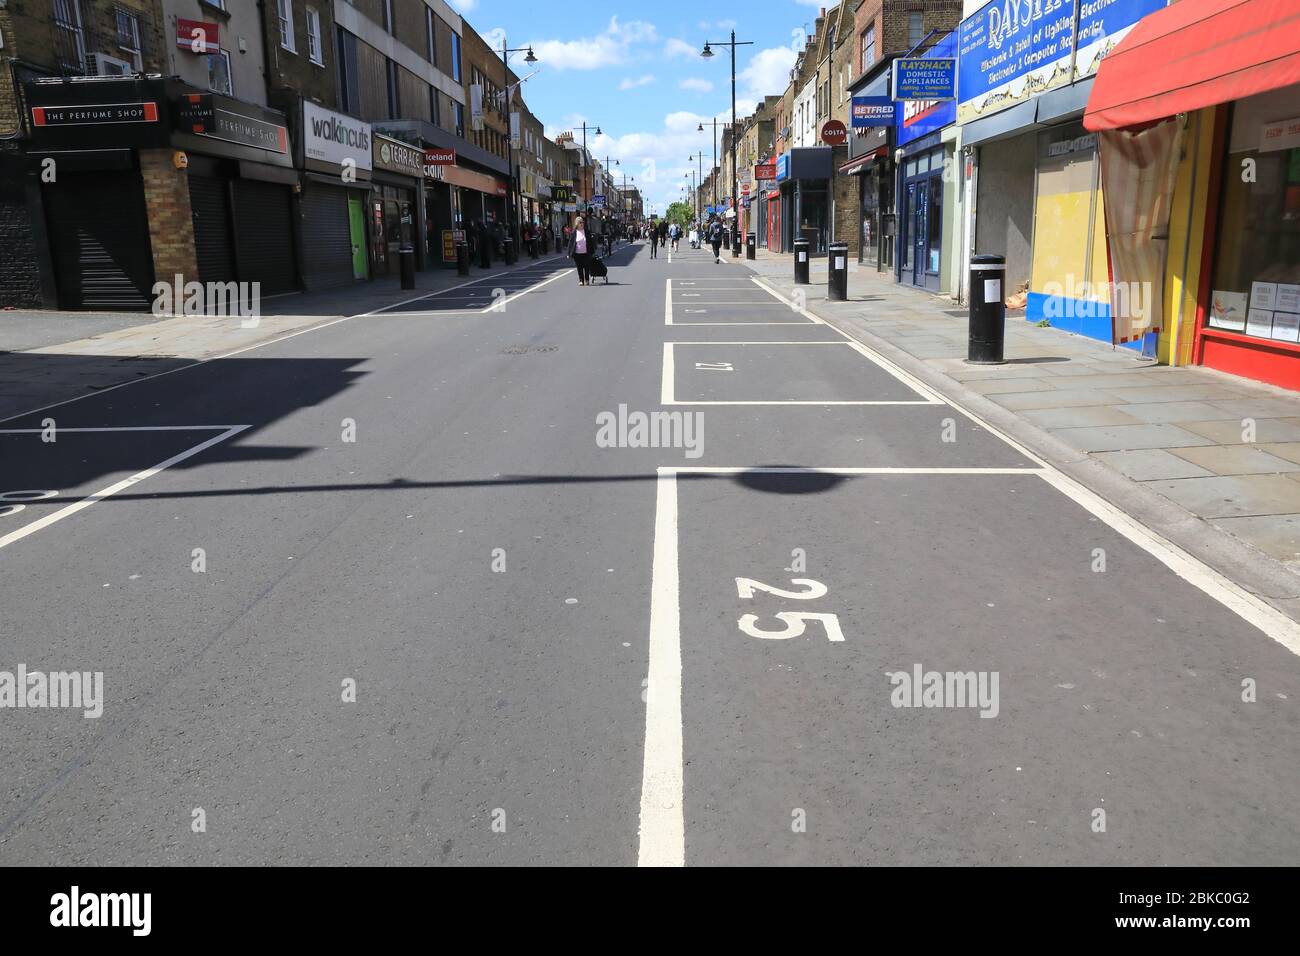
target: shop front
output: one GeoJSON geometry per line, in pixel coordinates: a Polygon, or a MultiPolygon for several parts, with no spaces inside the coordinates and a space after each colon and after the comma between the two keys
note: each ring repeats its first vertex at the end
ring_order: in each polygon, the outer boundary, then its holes
{"type": "Polygon", "coordinates": [[[372,129],[370,124],[348,115],[330,111],[306,100],[300,102],[298,135],[294,138],[300,152],[295,158],[303,171],[299,200],[301,270],[304,288],[308,291],[346,286],[369,277],[369,261],[365,229],[372,173],[372,129]]]}
{"type": "Polygon", "coordinates": [[[801,238],[809,241],[809,251],[812,256],[826,255],[829,239],[831,196],[830,183],[833,175],[832,150],[830,146],[794,147],[789,154],[789,176],[793,184],[791,213],[792,239],[801,238]]]}
{"type": "Polygon", "coordinates": [[[376,132],[372,138],[372,174],[369,217],[371,270],[373,275],[397,275],[400,271],[400,249],[408,243],[415,251],[415,268],[426,268],[425,244],[415,239],[426,234],[424,222],[425,213],[422,195],[425,161],[424,150],[376,132]]]}
{"type": "Polygon", "coordinates": [[[457,268],[457,245],[466,239],[461,207],[461,189],[446,180],[447,167],[455,167],[456,154],[454,149],[426,147],[424,151],[424,164],[423,169],[425,205],[425,256],[428,267],[457,268]]]}
{"type": "Polygon", "coordinates": [[[165,275],[175,261],[155,258],[146,202],[148,188],[142,171],[172,165],[170,109],[165,81],[150,79],[83,81],[31,81],[24,86],[32,130],[28,161],[37,182],[48,249],[37,250],[57,307],[62,309],[147,310],[150,306],[155,275],[165,275]]]}
{"type": "Polygon", "coordinates": [[[214,93],[180,92],[175,101],[177,129],[172,144],[185,153],[195,257],[201,282],[257,283],[262,297],[298,290],[299,286],[293,193],[300,183],[290,150],[285,114],[214,93]]]}
{"type": "Polygon", "coordinates": [[[1115,284],[1163,285],[1161,349],[1170,363],[1192,362],[1292,389],[1300,389],[1300,9],[1257,0],[1245,0],[1228,10],[1196,0],[1187,0],[1145,18],[1101,65],[1083,125],[1099,135],[1107,185],[1129,205],[1154,211],[1152,236],[1121,219],[1123,210],[1107,204],[1107,236],[1115,284]],[[1167,67],[1156,72],[1146,68],[1153,60],[1167,67]]]}
{"type": "Polygon", "coordinates": [[[898,110],[888,91],[889,73],[884,71],[854,89],[850,112],[852,133],[848,143],[850,158],[839,168],[839,175],[856,177],[858,208],[858,261],[879,272],[893,271],[894,205],[894,166],[892,159],[894,132],[898,110]]]}
{"type": "Polygon", "coordinates": [[[1154,336],[1118,334],[1116,330],[1126,319],[1112,311],[1104,225],[1105,190],[1096,138],[1080,125],[1101,59],[1146,15],[1165,6],[1165,0],[1115,0],[1109,3],[1034,5],[1025,16],[1007,19],[1000,3],[989,3],[961,22],[956,35],[960,48],[957,114],[962,146],[973,154],[962,181],[975,193],[972,253],[1004,255],[1007,261],[1004,295],[1015,305],[1023,303],[1025,320],[1134,348],[1154,348],[1154,336]]]}

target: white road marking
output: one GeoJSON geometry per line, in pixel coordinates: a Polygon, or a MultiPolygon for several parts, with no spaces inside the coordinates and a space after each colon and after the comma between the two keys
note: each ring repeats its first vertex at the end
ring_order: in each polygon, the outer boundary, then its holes
{"type": "Polygon", "coordinates": [[[678,517],[676,476],[672,468],[658,468],[653,552],[646,703],[646,724],[640,816],[638,866],[681,866],[685,865],[682,685],[678,551],[678,517]]]}
{"type": "MultiPolygon", "coordinates": [[[[122,426],[100,427],[54,427],[55,434],[76,433],[182,431],[227,431],[231,429],[241,429],[249,426],[219,425],[170,425],[166,426],[122,426]]],[[[47,430],[42,428],[32,428],[28,429],[0,429],[0,434],[41,434],[47,430]]]]}
{"type": "Polygon", "coordinates": [[[1043,475],[1046,469],[1040,467],[814,467],[792,466],[662,466],[660,472],[670,471],[676,474],[709,474],[726,475],[749,474],[860,475],[1043,475]]]}
{"type": "Polygon", "coordinates": [[[528,287],[493,304],[482,310],[481,314],[486,314],[496,311],[502,311],[507,304],[558,279],[577,271],[573,269],[566,269],[555,274],[546,279],[528,287]]]}
{"type": "Polygon", "coordinates": [[[672,325],[672,279],[666,279],[665,309],[664,313],[665,321],[664,325],[672,325]]]}
{"type": "MultiPolygon", "coordinates": [[[[252,426],[246,425],[228,426],[221,433],[166,460],[93,493],[82,500],[69,505],[0,537],[0,550],[36,532],[89,507],[161,472],[166,469],[234,436],[252,426]]],[[[154,429],[150,428],[132,429],[105,429],[106,430],[169,430],[162,428],[154,429]]],[[[205,429],[213,426],[200,426],[205,429]]]]}
{"type": "MultiPolygon", "coordinates": [[[[1179,576],[1296,655],[1300,657],[1300,625],[1267,602],[1247,591],[1224,575],[1119,509],[966,407],[930,388],[874,350],[860,342],[826,319],[818,321],[855,344],[860,352],[879,364],[883,362],[899,377],[914,383],[913,387],[932,395],[1040,466],[1038,473],[1043,479],[1120,534],[1150,554],[1179,576]]],[[[760,277],[756,282],[780,298],[760,277]]]]}
{"type": "MultiPolygon", "coordinates": [[[[709,405],[720,406],[737,405],[876,406],[911,405],[944,405],[944,400],[914,377],[848,337],[840,341],[814,341],[804,342],[788,341],[766,342],[743,341],[721,342],[665,342],[664,376],[661,392],[661,403],[667,405],[709,405]],[[668,376],[675,346],[708,347],[728,345],[749,346],[811,346],[816,345],[849,346],[923,397],[919,400],[766,400],[736,401],[688,401],[675,399],[675,382],[668,376]]],[[[739,325],[744,323],[680,323],[679,327],[694,325],[739,325]]],[[[831,328],[837,333],[843,335],[839,330],[831,328]]]]}
{"type": "Polygon", "coordinates": [[[661,392],[660,404],[665,405],[675,404],[673,397],[675,385],[675,358],[671,342],[663,345],[661,392]]]}
{"type": "MultiPolygon", "coordinates": [[[[440,290],[435,291],[410,298],[355,317],[368,317],[377,315],[413,302],[442,295],[463,288],[497,278],[508,276],[517,276],[540,266],[541,262],[515,270],[480,277],[440,290]]],[[[555,259],[566,258],[561,255],[554,255],[542,261],[548,262],[555,259]]]]}

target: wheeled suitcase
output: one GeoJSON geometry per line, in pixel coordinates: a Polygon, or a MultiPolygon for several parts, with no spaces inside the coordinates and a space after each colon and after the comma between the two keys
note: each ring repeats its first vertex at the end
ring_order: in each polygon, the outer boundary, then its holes
{"type": "Polygon", "coordinates": [[[604,278],[606,284],[608,284],[608,269],[601,257],[597,255],[592,255],[587,269],[591,278],[604,278]]]}

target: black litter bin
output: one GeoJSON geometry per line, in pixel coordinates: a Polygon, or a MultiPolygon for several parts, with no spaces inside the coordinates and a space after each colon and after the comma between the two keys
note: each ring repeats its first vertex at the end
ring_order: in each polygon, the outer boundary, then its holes
{"type": "Polygon", "coordinates": [[[751,232],[746,234],[746,248],[745,252],[747,260],[756,260],[757,237],[755,232],[751,232]]]}

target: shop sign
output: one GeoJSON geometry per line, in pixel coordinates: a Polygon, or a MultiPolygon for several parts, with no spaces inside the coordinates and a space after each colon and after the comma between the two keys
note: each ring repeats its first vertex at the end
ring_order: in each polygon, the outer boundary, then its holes
{"type": "Polygon", "coordinates": [[[854,129],[864,129],[880,127],[887,127],[895,125],[897,112],[895,101],[890,96],[858,96],[851,99],[851,123],[854,129]]]}
{"type": "Polygon", "coordinates": [[[551,198],[553,202],[570,203],[574,202],[574,194],[572,186],[560,185],[553,185],[551,188],[551,198]]]}
{"type": "MultiPolygon", "coordinates": [[[[955,121],[957,114],[957,104],[951,99],[934,98],[923,100],[905,100],[897,106],[897,145],[901,146],[941,129],[955,121]]],[[[950,58],[956,47],[955,37],[951,33],[935,45],[926,55],[943,59],[950,58]]]]}
{"type": "Polygon", "coordinates": [[[931,101],[954,100],[956,96],[956,80],[957,64],[955,59],[927,55],[920,57],[903,57],[895,59],[892,64],[892,91],[894,100],[926,100],[931,101]]]}
{"type": "Polygon", "coordinates": [[[224,108],[236,102],[213,94],[186,94],[180,97],[177,120],[179,129],[183,132],[283,154],[288,153],[288,132],[285,126],[224,108]]]}
{"type": "Polygon", "coordinates": [[[424,178],[424,150],[379,134],[373,134],[373,158],[375,168],[418,178],[424,178]]]}
{"type": "Polygon", "coordinates": [[[33,125],[41,128],[95,125],[157,123],[159,115],[157,102],[93,104],[70,106],[32,106],[33,125]]]}
{"type": "Polygon", "coordinates": [[[303,147],[306,158],[341,166],[345,160],[353,160],[356,169],[371,170],[372,129],[370,124],[359,119],[327,110],[305,100],[302,105],[303,147]]]}
{"type": "Polygon", "coordinates": [[[789,179],[790,173],[790,153],[785,153],[778,157],[776,163],[776,181],[779,183],[789,179]]]}
{"type": "Polygon", "coordinates": [[[180,18],[176,20],[176,45],[180,48],[196,54],[218,53],[220,49],[218,24],[180,18]]]}
{"type": "Polygon", "coordinates": [[[592,207],[604,208],[606,205],[606,197],[603,195],[593,195],[589,202],[592,207]]]}
{"type": "Polygon", "coordinates": [[[768,162],[770,163],[759,164],[754,167],[754,179],[757,181],[774,180],[776,177],[776,162],[768,162]]]}
{"type": "Polygon", "coordinates": [[[1262,130],[1259,151],[1264,152],[1286,150],[1300,147],[1300,118],[1295,118],[1266,123],[1262,130]]]}
{"type": "Polygon", "coordinates": [[[1070,139],[1050,143],[1047,148],[1048,157],[1057,157],[1074,153],[1088,151],[1097,147],[1097,134],[1091,133],[1070,139]]]}
{"type": "Polygon", "coordinates": [[[829,120],[822,126],[820,135],[823,143],[832,146],[843,145],[847,140],[847,129],[841,121],[835,120],[829,120]]]}
{"type": "Polygon", "coordinates": [[[1167,0],[1079,0],[1077,39],[1075,34],[1075,0],[993,0],[959,24],[957,32],[959,56],[957,122],[964,124],[1024,102],[1041,93],[1094,74],[1101,60],[1142,17],[1167,5],[1167,0]]]}

